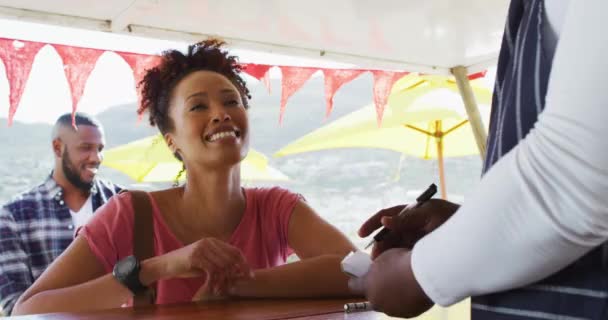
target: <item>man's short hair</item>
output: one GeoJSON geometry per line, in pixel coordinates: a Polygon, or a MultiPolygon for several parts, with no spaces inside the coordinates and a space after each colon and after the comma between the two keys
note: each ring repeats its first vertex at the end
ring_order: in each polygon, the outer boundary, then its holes
{"type": "MultiPolygon", "coordinates": [[[[77,112],[74,116],[75,125],[78,126],[83,125],[92,126],[103,130],[102,124],[94,117],[88,114],[84,113],[77,112]]],[[[72,122],[72,113],[67,113],[60,116],[56,121],[52,131],[52,139],[58,138],[59,133],[59,129],[63,127],[72,127],[73,123],[72,122]]]]}

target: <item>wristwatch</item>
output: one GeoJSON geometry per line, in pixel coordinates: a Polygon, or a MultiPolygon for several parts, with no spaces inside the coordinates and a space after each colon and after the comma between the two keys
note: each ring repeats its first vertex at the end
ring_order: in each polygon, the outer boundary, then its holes
{"type": "Polygon", "coordinates": [[[131,291],[135,295],[146,291],[147,287],[142,284],[139,278],[141,267],[139,262],[135,256],[131,255],[120,260],[116,263],[113,269],[113,275],[117,280],[131,291]]]}

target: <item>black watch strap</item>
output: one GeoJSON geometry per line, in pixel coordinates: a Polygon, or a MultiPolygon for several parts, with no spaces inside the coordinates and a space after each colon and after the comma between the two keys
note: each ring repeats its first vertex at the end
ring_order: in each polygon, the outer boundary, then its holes
{"type": "Polygon", "coordinates": [[[144,285],[140,281],[139,277],[141,266],[138,260],[133,256],[129,256],[117,262],[114,268],[113,273],[114,277],[122,284],[126,287],[135,295],[145,292],[148,288],[144,285]]]}

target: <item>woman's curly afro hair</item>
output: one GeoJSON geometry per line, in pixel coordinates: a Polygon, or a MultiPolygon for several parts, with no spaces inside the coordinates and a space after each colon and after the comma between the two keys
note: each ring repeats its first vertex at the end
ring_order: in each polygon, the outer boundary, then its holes
{"type": "Polygon", "coordinates": [[[233,83],[241,95],[243,105],[248,108],[248,101],[251,97],[245,82],[240,75],[242,69],[238,62],[238,58],[230,55],[223,47],[225,44],[222,40],[210,39],[189,46],[186,54],[176,50],[169,50],[162,53],[160,63],[155,67],[147,71],[141,82],[137,85],[141,93],[141,104],[138,109],[138,114],[142,115],[147,109],[149,113],[149,121],[151,125],[156,125],[162,134],[173,130],[173,124],[169,116],[169,102],[172,91],[179,81],[191,73],[202,70],[216,72],[223,75],[233,83]]]}

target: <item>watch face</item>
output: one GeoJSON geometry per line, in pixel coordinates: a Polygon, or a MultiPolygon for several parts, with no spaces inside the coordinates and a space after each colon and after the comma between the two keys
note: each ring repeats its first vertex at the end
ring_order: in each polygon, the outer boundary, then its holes
{"type": "Polygon", "coordinates": [[[134,269],[136,265],[136,261],[134,257],[130,256],[122,260],[116,265],[117,269],[117,273],[121,275],[127,275],[134,269]]]}

